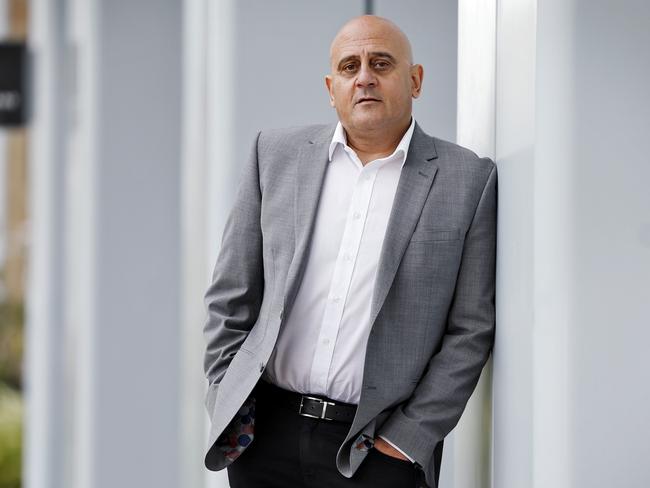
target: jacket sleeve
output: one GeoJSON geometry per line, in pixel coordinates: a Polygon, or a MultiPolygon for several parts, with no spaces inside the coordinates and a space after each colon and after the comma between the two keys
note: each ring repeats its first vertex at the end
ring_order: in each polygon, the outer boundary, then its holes
{"type": "Polygon", "coordinates": [[[482,369],[488,358],[494,342],[495,324],[496,223],[497,209],[497,167],[491,160],[492,166],[466,236],[454,296],[449,310],[447,326],[440,349],[432,356],[412,395],[403,403],[397,406],[374,435],[385,435],[421,466],[427,466],[432,459],[435,446],[456,426],[479,379],[482,369]]]}
{"type": "Polygon", "coordinates": [[[225,223],[221,244],[212,275],[212,280],[204,296],[207,318],[203,330],[206,347],[204,357],[204,370],[210,385],[206,400],[208,410],[214,402],[217,387],[232,360],[257,320],[261,306],[264,288],[261,226],[260,222],[261,202],[261,194],[258,165],[258,141],[261,134],[257,133],[249,158],[240,173],[240,179],[234,204],[225,223]]]}

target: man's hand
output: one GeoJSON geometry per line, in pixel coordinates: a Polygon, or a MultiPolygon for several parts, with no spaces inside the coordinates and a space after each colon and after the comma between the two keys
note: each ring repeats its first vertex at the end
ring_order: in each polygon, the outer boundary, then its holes
{"type": "Polygon", "coordinates": [[[408,461],[408,458],[383,439],[377,436],[374,440],[374,448],[375,448],[382,453],[400,459],[408,461]]]}

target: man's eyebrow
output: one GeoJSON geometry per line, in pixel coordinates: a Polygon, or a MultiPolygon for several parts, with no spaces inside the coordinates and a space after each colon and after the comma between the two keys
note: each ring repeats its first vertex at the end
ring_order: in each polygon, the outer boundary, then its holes
{"type": "MultiPolygon", "coordinates": [[[[396,58],[388,52],[383,52],[379,51],[377,52],[371,52],[369,57],[373,58],[380,57],[385,58],[396,64],[397,62],[396,58]]],[[[340,70],[344,64],[350,61],[359,59],[359,55],[349,55],[339,61],[337,66],[340,70]]]]}
{"type": "Polygon", "coordinates": [[[347,56],[341,60],[339,62],[337,66],[339,69],[342,68],[343,65],[349,61],[355,60],[359,58],[358,57],[357,55],[350,55],[348,56],[347,56]]]}
{"type": "Polygon", "coordinates": [[[371,57],[381,57],[389,59],[389,60],[394,63],[398,63],[394,56],[387,52],[372,52],[370,53],[371,57]]]}

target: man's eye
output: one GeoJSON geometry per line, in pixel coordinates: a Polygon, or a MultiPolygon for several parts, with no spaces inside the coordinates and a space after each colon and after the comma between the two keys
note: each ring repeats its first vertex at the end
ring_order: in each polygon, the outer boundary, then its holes
{"type": "Polygon", "coordinates": [[[342,70],[346,72],[351,72],[355,70],[356,68],[357,67],[353,64],[348,64],[343,67],[342,70]]]}
{"type": "Polygon", "coordinates": [[[374,67],[378,69],[385,69],[389,67],[390,65],[388,62],[384,61],[377,61],[374,63],[374,67]]]}

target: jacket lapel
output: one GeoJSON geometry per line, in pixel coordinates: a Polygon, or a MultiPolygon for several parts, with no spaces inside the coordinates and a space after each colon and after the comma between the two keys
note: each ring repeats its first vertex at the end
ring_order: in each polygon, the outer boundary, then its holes
{"type": "Polygon", "coordinates": [[[392,283],[403,255],[420,216],[421,212],[437,171],[438,167],[432,162],[437,156],[433,139],[424,133],[416,122],[405,163],[402,169],[386,231],[379,260],[370,314],[370,323],[372,327],[387,295],[392,283]]]}
{"type": "Polygon", "coordinates": [[[317,207],[323,187],[324,178],[329,158],[329,147],[336,125],[334,124],[327,127],[316,137],[298,147],[295,181],[294,185],[295,245],[294,256],[289,268],[285,287],[284,304],[284,316],[288,315],[293,304],[306,263],[305,256],[310,244],[313,231],[317,207]]]}

